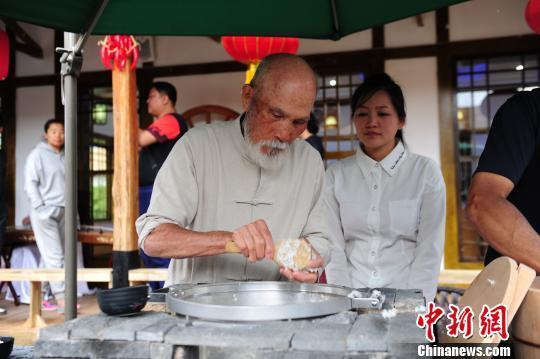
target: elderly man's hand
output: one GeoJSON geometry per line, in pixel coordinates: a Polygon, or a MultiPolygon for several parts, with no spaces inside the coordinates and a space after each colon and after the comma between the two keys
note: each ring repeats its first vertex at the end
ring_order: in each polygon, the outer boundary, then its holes
{"type": "Polygon", "coordinates": [[[312,259],[309,263],[306,269],[301,271],[294,271],[290,269],[286,268],[281,268],[280,273],[287,278],[292,281],[311,283],[315,283],[318,278],[318,273],[309,271],[309,269],[316,270],[324,267],[324,261],[318,252],[314,249],[312,249],[313,253],[312,259]]]}
{"type": "Polygon", "coordinates": [[[232,238],[243,254],[252,262],[260,260],[264,258],[272,260],[274,255],[274,245],[271,234],[265,221],[260,219],[239,228],[232,233],[232,238]]]}

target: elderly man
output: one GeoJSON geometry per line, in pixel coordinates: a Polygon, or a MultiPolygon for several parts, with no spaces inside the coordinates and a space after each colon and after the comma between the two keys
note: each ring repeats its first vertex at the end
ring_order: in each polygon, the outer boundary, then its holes
{"type": "Polygon", "coordinates": [[[279,268],[272,260],[275,250],[274,241],[290,238],[306,238],[315,250],[309,268],[321,268],[328,260],[330,249],[321,202],[324,177],[324,169],[319,154],[303,141],[295,141],[305,129],[316,94],[316,78],[308,64],[296,55],[276,54],[262,61],[250,85],[244,85],[242,89],[242,103],[245,113],[233,121],[216,123],[191,129],[175,146],[157,176],[148,212],[136,221],[140,247],[149,255],[174,258],[170,264],[167,285],[179,283],[209,283],[236,280],[278,280],[282,276],[298,281],[313,282],[317,279],[317,273],[279,268]],[[234,241],[245,256],[225,253],[225,246],[228,241],[234,241]]]}

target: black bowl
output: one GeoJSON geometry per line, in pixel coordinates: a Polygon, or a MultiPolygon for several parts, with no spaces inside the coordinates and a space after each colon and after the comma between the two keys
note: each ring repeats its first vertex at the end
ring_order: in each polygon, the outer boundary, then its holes
{"type": "Polygon", "coordinates": [[[141,311],[145,306],[148,299],[148,287],[145,285],[140,285],[138,286],[127,287],[102,290],[98,290],[97,295],[98,304],[102,312],[108,315],[123,315],[132,314],[141,311]]]}
{"type": "Polygon", "coordinates": [[[14,343],[14,337],[6,336],[0,336],[0,359],[7,359],[12,351],[14,343]]]}

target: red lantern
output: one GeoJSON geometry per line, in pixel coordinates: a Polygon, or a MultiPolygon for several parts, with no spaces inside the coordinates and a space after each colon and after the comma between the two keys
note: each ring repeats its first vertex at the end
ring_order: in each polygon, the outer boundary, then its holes
{"type": "Polygon", "coordinates": [[[123,70],[127,62],[127,58],[131,56],[131,70],[135,69],[139,55],[139,49],[140,45],[133,36],[123,35],[107,35],[103,41],[99,41],[98,44],[101,48],[100,55],[103,65],[107,68],[113,70],[115,66],[118,70],[123,70]]]}
{"type": "Polygon", "coordinates": [[[249,66],[246,76],[246,83],[250,82],[252,77],[259,62],[265,57],[271,54],[278,53],[288,53],[295,54],[299,46],[299,41],[297,38],[279,37],[242,36],[241,36],[222,36],[221,41],[222,45],[229,54],[236,60],[249,66]]]}
{"type": "Polygon", "coordinates": [[[529,0],[525,10],[525,18],[530,28],[536,33],[540,34],[540,0],[529,0]]]}
{"type": "Polygon", "coordinates": [[[5,31],[0,30],[0,80],[4,80],[7,77],[8,73],[9,66],[10,52],[9,39],[5,31]]]}

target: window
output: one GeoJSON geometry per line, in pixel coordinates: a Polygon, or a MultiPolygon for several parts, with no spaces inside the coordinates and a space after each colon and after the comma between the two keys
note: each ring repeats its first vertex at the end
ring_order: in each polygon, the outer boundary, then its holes
{"type": "Polygon", "coordinates": [[[319,134],[322,137],[326,152],[325,157],[325,164],[328,165],[340,158],[344,158],[353,154],[358,144],[353,124],[351,120],[350,99],[356,87],[364,81],[364,73],[360,72],[348,73],[318,76],[317,83],[317,96],[314,108],[314,114],[321,122],[319,134]]]}
{"type": "Polygon", "coordinates": [[[112,218],[111,211],[111,190],[112,172],[110,155],[112,154],[108,151],[107,140],[99,137],[93,137],[93,143],[90,147],[90,178],[91,208],[92,208],[91,215],[93,220],[107,220],[112,218]]]}
{"type": "Polygon", "coordinates": [[[80,130],[79,139],[79,170],[80,174],[79,189],[79,211],[82,224],[93,224],[97,221],[110,221],[112,217],[112,195],[113,155],[113,138],[114,134],[112,108],[112,89],[108,87],[94,87],[81,90],[79,105],[79,126],[80,130]]]}
{"type": "Polygon", "coordinates": [[[479,236],[465,216],[465,209],[468,189],[473,175],[486,142],[490,126],[494,116],[499,107],[510,97],[519,91],[530,90],[537,87],[540,81],[538,65],[540,54],[525,54],[512,56],[462,59],[456,62],[456,117],[458,136],[458,145],[459,211],[459,257],[461,262],[482,262],[487,245],[483,239],[479,236]]]}

